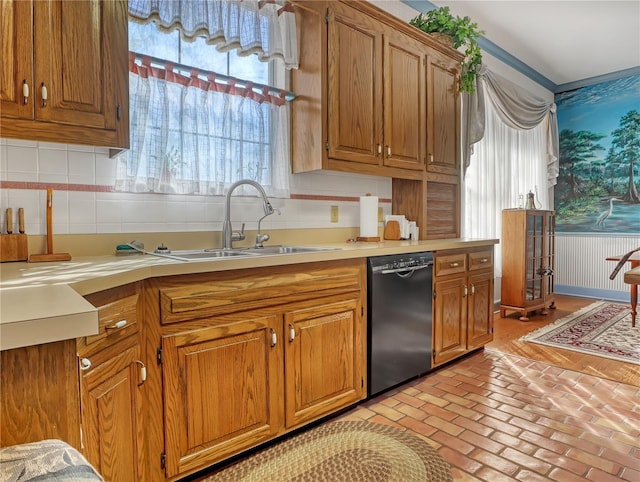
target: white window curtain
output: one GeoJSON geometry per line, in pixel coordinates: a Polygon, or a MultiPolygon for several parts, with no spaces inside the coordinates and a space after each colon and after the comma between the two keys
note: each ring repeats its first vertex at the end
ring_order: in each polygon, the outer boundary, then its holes
{"type": "MultiPolygon", "coordinates": [[[[546,119],[530,130],[515,129],[504,123],[492,102],[486,102],[484,120],[485,125],[483,138],[475,144],[463,183],[464,208],[462,232],[464,237],[475,238],[500,238],[502,229],[502,209],[518,207],[520,194],[524,196],[523,202],[526,202],[526,195],[530,190],[536,194],[536,208],[549,209],[547,182],[548,138],[548,127],[546,119]]],[[[495,247],[495,277],[502,277],[502,257],[501,244],[495,247]]]]}
{"type": "Polygon", "coordinates": [[[546,160],[547,170],[547,179],[546,186],[550,188],[556,184],[559,171],[559,147],[556,108],[555,103],[537,98],[503,77],[492,72],[483,65],[476,79],[476,94],[463,96],[462,135],[463,143],[462,148],[464,172],[468,169],[473,151],[473,145],[483,137],[484,131],[484,112],[485,104],[490,102],[502,121],[507,125],[515,129],[531,129],[544,122],[547,127],[546,134],[547,156],[546,160]]]}
{"type": "Polygon", "coordinates": [[[292,3],[282,0],[128,0],[128,10],[130,18],[144,23],[154,21],[160,30],[169,32],[178,29],[184,40],[191,41],[199,37],[204,37],[208,43],[214,45],[221,51],[236,49],[240,55],[258,54],[261,60],[266,61],[276,58],[282,59],[287,69],[298,68],[298,58],[295,16],[292,3]]]}
{"type": "MultiPolygon", "coordinates": [[[[266,88],[258,90],[249,82],[241,87],[233,77],[220,83],[215,73],[192,69],[190,73],[175,68],[171,61],[158,66],[157,60],[130,52],[129,66],[131,149],[120,158],[115,189],[120,191],[223,195],[230,184],[240,179],[251,179],[263,185],[270,196],[289,197],[289,112],[284,91],[274,94],[266,88]]],[[[297,65],[295,17],[288,2],[192,0],[129,0],[129,13],[139,21],[154,21],[166,30],[179,29],[182,36],[188,39],[203,35],[221,50],[235,48],[247,55],[258,52],[262,60],[285,58],[290,68],[297,65]]]]}
{"type": "Polygon", "coordinates": [[[220,195],[224,194],[229,185],[240,179],[251,179],[263,185],[270,196],[287,197],[289,192],[289,115],[287,105],[281,97],[255,92],[251,85],[241,88],[203,80],[195,74],[189,78],[171,70],[151,66],[146,58],[139,63],[130,54],[130,100],[135,103],[130,106],[131,142],[130,150],[123,157],[117,179],[116,189],[129,192],[147,192],[220,195]]]}

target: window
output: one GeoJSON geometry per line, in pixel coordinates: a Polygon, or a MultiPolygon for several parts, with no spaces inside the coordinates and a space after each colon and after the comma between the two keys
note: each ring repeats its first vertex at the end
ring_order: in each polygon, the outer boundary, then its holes
{"type": "MultiPolygon", "coordinates": [[[[251,179],[262,184],[271,196],[287,196],[289,167],[288,136],[289,128],[285,92],[280,90],[285,78],[285,61],[275,57],[265,63],[264,44],[272,41],[260,9],[243,15],[236,2],[218,2],[210,0],[207,5],[218,14],[234,17],[238,31],[251,27],[260,31],[256,36],[264,45],[258,48],[253,44],[243,50],[231,47],[243,42],[244,38],[221,42],[218,29],[213,40],[211,33],[203,32],[201,23],[197,22],[196,36],[189,32],[188,21],[183,18],[168,24],[162,18],[162,9],[147,14],[146,20],[132,19],[132,10],[142,4],[144,8],[153,8],[153,2],[129,2],[130,20],[129,24],[131,149],[121,159],[115,189],[124,191],[202,194],[223,194],[230,184],[240,179],[251,179]],[[252,19],[258,23],[258,29],[251,25],[252,19]]],[[[195,2],[185,2],[181,15],[195,2]]],[[[234,23],[225,16],[224,29],[234,23]]],[[[258,2],[243,2],[243,8],[252,3],[259,9],[258,2]]],[[[173,9],[178,1],[166,3],[173,9]]]]}

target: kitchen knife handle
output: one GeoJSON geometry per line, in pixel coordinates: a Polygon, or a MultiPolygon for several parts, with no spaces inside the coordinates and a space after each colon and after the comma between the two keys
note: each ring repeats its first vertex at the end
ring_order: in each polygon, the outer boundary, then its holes
{"type": "Polygon", "coordinates": [[[7,208],[6,211],[6,230],[8,234],[12,234],[13,232],[13,219],[12,208],[7,208]]]}
{"type": "Polygon", "coordinates": [[[24,220],[24,208],[19,208],[18,211],[18,219],[19,233],[24,235],[25,231],[24,220]]]}
{"type": "Polygon", "coordinates": [[[46,238],[47,246],[47,254],[53,254],[53,241],[52,218],[52,203],[53,189],[48,187],[47,192],[46,215],[47,239],[46,238]]]}

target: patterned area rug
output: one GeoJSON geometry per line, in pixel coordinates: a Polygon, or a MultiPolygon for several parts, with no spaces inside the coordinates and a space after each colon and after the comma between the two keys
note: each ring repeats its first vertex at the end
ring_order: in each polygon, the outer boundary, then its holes
{"type": "Polygon", "coordinates": [[[208,477],[202,482],[294,482],[444,482],[453,481],[449,464],[424,440],[414,435],[390,426],[369,422],[346,421],[327,423],[280,442],[208,477]]]}
{"type": "Polygon", "coordinates": [[[631,318],[630,307],[625,304],[613,303],[598,301],[568,316],[524,336],[521,340],[604,357],[635,364],[640,364],[640,327],[637,323],[635,328],[631,328],[631,318]]]}

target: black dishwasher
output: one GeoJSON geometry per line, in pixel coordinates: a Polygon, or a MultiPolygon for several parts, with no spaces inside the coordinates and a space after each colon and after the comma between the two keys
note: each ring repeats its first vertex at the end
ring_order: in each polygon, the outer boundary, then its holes
{"type": "Polygon", "coordinates": [[[374,395],[431,370],[432,350],[432,282],[433,256],[431,252],[416,253],[373,257],[368,258],[368,269],[367,273],[368,285],[368,396],[374,395]]]}

